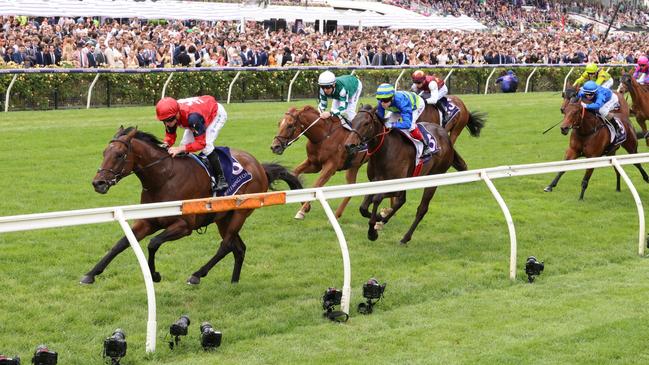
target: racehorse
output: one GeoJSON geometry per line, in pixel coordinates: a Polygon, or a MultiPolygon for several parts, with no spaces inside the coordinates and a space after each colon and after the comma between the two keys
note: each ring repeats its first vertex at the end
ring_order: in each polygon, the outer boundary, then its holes
{"type": "MultiPolygon", "coordinates": [[[[201,165],[189,156],[171,158],[166,149],[160,146],[160,141],[154,136],[131,127],[124,130],[121,126],[104,151],[102,164],[92,182],[96,192],[103,194],[125,177],[134,174],[139,178],[142,188],[140,203],[148,203],[203,198],[211,196],[211,185],[209,176],[201,165]]],[[[148,246],[148,262],[153,281],[157,282],[161,281],[161,275],[155,270],[155,254],[163,243],[188,236],[195,230],[216,223],[222,240],[214,256],[188,279],[188,284],[198,284],[201,277],[205,277],[213,266],[231,251],[234,256],[234,266],[231,282],[238,282],[245,255],[246,247],[239,233],[246,219],[255,209],[248,209],[209,214],[199,214],[142,219],[136,220],[131,228],[138,241],[162,228],[163,232],[152,238],[148,246]]],[[[246,152],[232,149],[231,154],[253,178],[238,190],[238,194],[266,192],[273,181],[284,180],[291,189],[302,189],[300,181],[283,167],[276,164],[260,164],[253,156],[246,152]]],[[[95,280],[95,276],[101,274],[112,260],[129,246],[127,238],[123,236],[112,248],[81,280],[81,284],[92,284],[95,280]]]]}
{"type": "MultiPolygon", "coordinates": [[[[574,96],[564,108],[564,118],[561,124],[561,133],[566,136],[571,128],[572,129],[569,146],[565,154],[565,160],[572,160],[582,156],[587,158],[608,155],[614,155],[619,147],[611,145],[610,140],[611,135],[603,120],[594,113],[588,111],[574,96]]],[[[627,116],[617,114],[621,121],[627,134],[626,141],[622,143],[622,147],[630,154],[637,153],[637,138],[627,116]]],[[[584,194],[594,169],[587,169],[582,182],[582,187],[579,199],[583,200],[584,194]]],[[[565,172],[559,172],[550,184],[543,191],[551,192],[565,172]]],[[[645,181],[649,183],[649,177],[640,164],[635,164],[645,181]]],[[[617,180],[616,191],[620,191],[620,173],[614,168],[617,180]]]]}
{"type": "Polygon", "coordinates": [[[640,85],[630,74],[624,73],[620,78],[621,83],[631,96],[633,103],[633,109],[635,112],[635,117],[637,122],[640,126],[647,145],[649,147],[649,134],[647,130],[646,120],[649,119],[649,89],[640,85]]]}
{"type": "MultiPolygon", "coordinates": [[[[385,128],[382,120],[376,113],[376,108],[368,105],[361,109],[352,121],[353,132],[346,141],[346,149],[353,153],[359,144],[367,144],[370,157],[367,169],[367,174],[370,181],[377,181],[401,178],[412,176],[415,169],[415,148],[400,131],[385,128]]],[[[371,194],[365,197],[360,208],[361,215],[369,219],[368,238],[373,241],[378,238],[377,223],[379,227],[386,223],[399,209],[406,202],[406,191],[371,194]],[[385,197],[394,197],[391,211],[384,217],[377,213],[378,206],[385,197]],[[367,208],[373,203],[372,212],[367,208]]],[[[452,166],[459,171],[463,171],[467,169],[466,163],[454,148],[449,136],[445,129],[436,124],[428,123],[422,123],[428,132],[436,138],[438,150],[421,168],[421,175],[443,174],[452,166]]],[[[427,212],[429,204],[435,193],[437,186],[424,189],[414,222],[400,241],[403,245],[409,242],[416,227],[427,212]]]]}
{"type": "MultiPolygon", "coordinates": [[[[346,170],[346,180],[349,185],[355,183],[360,166],[366,162],[369,156],[364,152],[359,152],[349,158],[344,148],[344,143],[351,132],[342,126],[337,116],[324,119],[320,119],[318,110],[308,105],[300,109],[290,108],[279,123],[278,131],[270,147],[273,153],[281,155],[288,146],[302,135],[306,136],[308,140],[306,146],[307,158],[294,169],[293,173],[296,177],[303,173],[312,173],[321,172],[313,187],[322,187],[338,170],[346,170]]],[[[305,202],[296,215],[295,219],[303,219],[305,214],[310,210],[310,202],[305,202]]],[[[338,207],[335,214],[339,219],[350,199],[346,197],[338,207]]]]}
{"type": "MultiPolygon", "coordinates": [[[[462,130],[466,127],[469,131],[471,136],[479,138],[481,130],[484,126],[486,121],[486,114],[479,112],[469,112],[466,106],[461,99],[455,96],[446,96],[449,102],[451,102],[457,106],[460,110],[456,116],[446,124],[445,129],[449,133],[451,141],[454,145],[462,130]]],[[[431,104],[427,104],[424,111],[420,116],[418,120],[420,122],[434,123],[440,125],[440,120],[439,113],[436,107],[431,104]]]]}

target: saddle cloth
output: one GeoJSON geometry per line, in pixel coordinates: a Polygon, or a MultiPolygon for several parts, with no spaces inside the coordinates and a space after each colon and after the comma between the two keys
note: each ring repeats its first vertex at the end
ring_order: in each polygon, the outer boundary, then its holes
{"type": "MultiPolygon", "coordinates": [[[[445,105],[447,119],[441,124],[443,128],[444,127],[459,114],[460,110],[460,108],[456,105],[452,103],[449,99],[446,99],[446,103],[442,102],[443,105],[445,105]]],[[[439,115],[439,119],[441,122],[442,118],[442,114],[441,111],[438,111],[439,115]]]]}
{"type": "Polygon", "coordinates": [[[613,121],[605,122],[606,127],[609,129],[610,135],[610,142],[613,146],[617,146],[625,142],[627,137],[626,132],[624,126],[618,118],[615,116],[613,121]],[[620,133],[616,134],[614,127],[609,123],[617,123],[620,133]]]}
{"type": "Polygon", "coordinates": [[[429,148],[432,153],[429,155],[422,157],[423,147],[422,142],[413,138],[407,130],[397,129],[411,142],[414,146],[416,151],[415,158],[414,162],[416,167],[413,173],[413,176],[417,176],[420,171],[423,164],[431,159],[433,154],[437,153],[439,149],[436,139],[421,125],[417,123],[417,126],[424,137],[425,142],[427,143],[429,148]]]}
{"type": "Polygon", "coordinates": [[[223,196],[227,196],[236,194],[240,188],[252,179],[252,175],[233,157],[228,147],[214,147],[218,155],[225,178],[229,186],[225,191],[219,192],[215,191],[216,181],[209,163],[206,156],[201,153],[200,155],[189,154],[193,159],[203,167],[209,176],[211,181],[212,197],[223,196]]]}

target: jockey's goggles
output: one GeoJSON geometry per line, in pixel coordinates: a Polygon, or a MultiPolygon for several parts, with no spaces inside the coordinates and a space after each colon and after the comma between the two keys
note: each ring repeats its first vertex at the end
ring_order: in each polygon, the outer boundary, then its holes
{"type": "Polygon", "coordinates": [[[391,97],[387,98],[377,98],[377,100],[381,103],[385,103],[383,102],[387,103],[392,102],[393,98],[391,97]]]}
{"type": "Polygon", "coordinates": [[[166,124],[167,123],[174,121],[176,118],[176,116],[172,116],[163,120],[161,121],[166,124]]]}
{"type": "Polygon", "coordinates": [[[325,89],[332,89],[335,87],[332,85],[320,85],[320,88],[324,90],[325,89]]]}
{"type": "Polygon", "coordinates": [[[584,95],[588,97],[591,97],[595,95],[595,92],[584,92],[584,95]]]}

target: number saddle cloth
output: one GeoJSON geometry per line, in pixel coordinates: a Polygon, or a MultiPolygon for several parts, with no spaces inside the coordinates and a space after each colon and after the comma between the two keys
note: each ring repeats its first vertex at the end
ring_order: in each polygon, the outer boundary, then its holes
{"type": "Polygon", "coordinates": [[[251,180],[252,180],[252,175],[246,170],[242,166],[231,153],[229,147],[214,147],[217,152],[225,178],[229,186],[223,191],[218,192],[215,190],[216,182],[211,166],[206,156],[201,153],[200,155],[189,154],[193,159],[203,167],[209,176],[211,181],[212,197],[223,196],[227,196],[236,194],[240,188],[251,180]]]}
{"type": "Polygon", "coordinates": [[[423,164],[431,159],[433,155],[439,151],[438,143],[437,142],[433,135],[428,132],[423,126],[418,123],[416,125],[419,130],[423,136],[425,142],[428,146],[432,154],[422,156],[423,148],[422,142],[412,137],[409,132],[405,130],[397,129],[400,132],[414,145],[416,151],[414,163],[415,163],[415,168],[413,172],[413,176],[418,176],[421,170],[423,164]]]}

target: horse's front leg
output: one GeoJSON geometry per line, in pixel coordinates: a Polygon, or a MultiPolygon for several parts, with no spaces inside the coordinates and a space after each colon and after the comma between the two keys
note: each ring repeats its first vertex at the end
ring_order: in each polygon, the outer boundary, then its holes
{"type": "Polygon", "coordinates": [[[379,216],[378,212],[378,208],[380,204],[383,199],[384,195],[383,193],[373,195],[372,202],[373,205],[371,215],[368,224],[369,225],[368,232],[368,240],[375,241],[378,237],[378,233],[375,226],[378,220],[379,216]]]}
{"type": "Polygon", "coordinates": [[[369,210],[369,206],[372,202],[373,196],[372,194],[365,196],[359,208],[360,214],[364,217],[369,219],[371,217],[371,213],[369,210]]]}
{"type": "MultiPolygon", "coordinates": [[[[321,166],[317,165],[307,158],[299,165],[294,169],[293,174],[297,177],[304,173],[315,173],[321,170],[321,166]]],[[[294,218],[300,220],[304,219],[305,213],[309,212],[311,206],[309,202],[304,202],[296,214],[294,218]]]]}
{"type": "Polygon", "coordinates": [[[589,181],[591,177],[594,170],[595,169],[587,169],[582,181],[582,187],[580,195],[579,200],[583,200],[584,194],[586,189],[587,189],[589,181]]]}
{"type": "Polygon", "coordinates": [[[166,228],[163,232],[151,239],[148,245],[148,265],[154,282],[161,282],[161,274],[155,270],[155,256],[157,251],[164,242],[176,240],[189,235],[193,232],[184,219],[178,219],[166,228]]]}
{"type": "Polygon", "coordinates": [[[390,218],[395,215],[398,210],[405,204],[406,200],[406,191],[402,191],[396,196],[391,198],[391,207],[388,209],[384,209],[385,215],[381,213],[381,219],[377,223],[375,227],[377,230],[381,230],[384,224],[387,224],[390,218]]]}
{"type": "MultiPolygon", "coordinates": [[[[545,188],[544,189],[545,192],[552,192],[553,188],[557,186],[558,182],[565,172],[566,171],[562,171],[556,174],[556,176],[549,185],[545,188]]],[[[566,152],[564,160],[572,160],[576,158],[576,153],[573,149],[569,148],[566,152]]]]}
{"type": "Polygon", "coordinates": [[[437,187],[425,188],[420,203],[417,209],[416,216],[410,228],[399,243],[406,244],[410,241],[415,230],[420,222],[426,214],[429,208],[429,204],[434,195],[436,191],[437,187]]]}
{"type": "MultiPolygon", "coordinates": [[[[129,240],[124,236],[115,244],[93,268],[83,276],[79,283],[84,284],[93,284],[95,281],[95,276],[101,274],[115,257],[129,247],[129,240]]],[[[155,231],[149,222],[145,220],[137,220],[131,228],[135,236],[138,241],[147,236],[155,231]]]]}
{"type": "MultiPolygon", "coordinates": [[[[347,184],[354,184],[357,179],[357,174],[360,167],[351,167],[345,172],[346,180],[347,184]]],[[[352,197],[345,197],[336,210],[335,214],[336,218],[340,218],[342,215],[351,198],[352,197]]]]}

